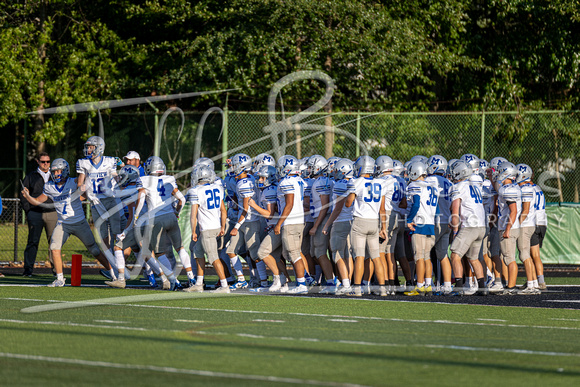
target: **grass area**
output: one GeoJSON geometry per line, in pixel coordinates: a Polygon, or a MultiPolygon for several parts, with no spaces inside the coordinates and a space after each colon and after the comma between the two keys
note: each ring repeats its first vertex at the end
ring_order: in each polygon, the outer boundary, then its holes
{"type": "MultiPolygon", "coordinates": [[[[206,292],[201,296],[178,292],[162,292],[138,289],[17,287],[3,286],[0,290],[0,339],[0,379],[4,385],[89,385],[175,383],[223,385],[284,385],[288,382],[321,385],[343,385],[347,383],[367,385],[440,385],[452,383],[471,383],[475,380],[499,381],[509,386],[574,386],[580,376],[580,311],[533,308],[519,308],[406,302],[253,295],[249,296],[231,295],[215,297],[206,292]],[[109,304],[56,310],[80,299],[109,304]],[[36,307],[37,313],[23,313],[23,308],[36,307]]],[[[85,280],[99,282],[95,276],[85,280]]]]}

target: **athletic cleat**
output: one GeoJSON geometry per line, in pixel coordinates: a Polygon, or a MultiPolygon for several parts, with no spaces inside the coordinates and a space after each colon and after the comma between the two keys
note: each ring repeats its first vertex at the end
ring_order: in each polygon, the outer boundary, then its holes
{"type": "Polygon", "coordinates": [[[280,280],[274,280],[273,284],[268,288],[265,288],[270,292],[276,292],[280,291],[280,290],[282,286],[280,282],[280,280]]]}
{"type": "Polygon", "coordinates": [[[486,280],[485,282],[485,286],[489,288],[492,283],[494,282],[494,278],[493,277],[488,275],[486,280]]]}
{"type": "Polygon", "coordinates": [[[247,281],[239,281],[239,280],[228,288],[231,290],[235,290],[233,291],[240,289],[245,289],[249,287],[249,285],[247,281]]]}
{"type": "Polygon", "coordinates": [[[251,278],[249,282],[247,287],[252,288],[257,288],[261,287],[261,285],[260,280],[259,280],[255,278],[251,278]]]}
{"type": "Polygon", "coordinates": [[[316,286],[316,281],[314,277],[310,276],[310,275],[305,273],[305,279],[306,285],[310,287],[315,286],[316,286]]]}
{"type": "Polygon", "coordinates": [[[218,287],[211,293],[230,293],[231,291],[229,287],[218,287]]]}
{"type": "Polygon", "coordinates": [[[146,275],[146,279],[147,279],[150,285],[150,287],[154,288],[158,286],[157,285],[154,274],[148,274],[150,275],[146,275]]]}
{"type": "Polygon", "coordinates": [[[104,277],[111,281],[113,280],[113,279],[109,271],[104,269],[100,269],[99,273],[104,277]]]}
{"type": "Polygon", "coordinates": [[[61,280],[57,279],[52,282],[53,283],[46,285],[49,287],[64,287],[65,285],[65,280],[61,280]]]}
{"type": "Polygon", "coordinates": [[[308,289],[306,285],[304,284],[299,284],[294,288],[289,290],[288,293],[291,294],[306,294],[308,293],[308,289]]]}
{"type": "Polygon", "coordinates": [[[371,287],[370,283],[366,285],[362,285],[362,290],[363,294],[371,295],[372,293],[371,287]]]}
{"type": "Polygon", "coordinates": [[[538,289],[541,291],[547,290],[547,286],[545,282],[544,283],[540,283],[538,286],[538,289]]]}
{"type": "Polygon", "coordinates": [[[281,285],[279,292],[282,293],[288,293],[289,290],[288,283],[284,283],[286,284],[281,285]]]}
{"type": "Polygon", "coordinates": [[[354,295],[354,291],[352,287],[350,286],[346,287],[344,286],[340,286],[342,287],[338,288],[335,294],[338,295],[354,295]]]}
{"type": "Polygon", "coordinates": [[[466,296],[470,296],[476,294],[476,293],[478,289],[474,287],[468,287],[466,286],[463,291],[463,295],[466,296]]]}
{"type": "Polygon", "coordinates": [[[505,288],[503,292],[499,293],[500,295],[509,296],[513,295],[517,295],[518,293],[517,289],[515,287],[513,288],[505,288]]]}
{"type": "Polygon", "coordinates": [[[171,284],[169,280],[162,280],[162,289],[165,290],[170,290],[171,286],[171,284]]]}
{"type": "Polygon", "coordinates": [[[259,293],[263,293],[271,291],[269,287],[265,287],[261,286],[262,287],[254,288],[250,288],[249,290],[250,292],[259,293]]]}
{"type": "Polygon", "coordinates": [[[535,288],[531,287],[527,287],[524,289],[519,291],[517,294],[522,295],[531,295],[538,294],[540,293],[536,292],[535,288]]]}
{"type": "MultiPolygon", "coordinates": [[[[195,284],[183,290],[186,292],[202,292],[204,291],[203,284],[201,283],[199,284],[195,284]]],[[[229,288],[228,289],[229,291],[229,288]]]]}
{"type": "Polygon", "coordinates": [[[500,283],[494,282],[492,286],[490,287],[489,288],[489,292],[492,293],[500,293],[504,291],[504,288],[500,281],[500,283]]]}
{"type": "Polygon", "coordinates": [[[318,292],[321,294],[336,294],[336,287],[331,285],[328,285],[324,287],[318,292]]]}
{"type": "Polygon", "coordinates": [[[119,288],[123,289],[126,287],[126,283],[125,279],[116,279],[118,280],[110,281],[105,281],[105,284],[111,287],[115,288],[119,288]]]}
{"type": "Polygon", "coordinates": [[[421,294],[424,292],[423,288],[416,287],[411,291],[404,292],[404,295],[409,296],[414,296],[423,295],[425,294],[421,294]]]}
{"type": "Polygon", "coordinates": [[[188,279],[188,287],[194,286],[196,284],[196,280],[194,279],[188,279]]]}
{"type": "Polygon", "coordinates": [[[431,285],[424,287],[423,288],[423,295],[426,296],[432,296],[433,294],[433,290],[431,285]]]}
{"type": "Polygon", "coordinates": [[[362,295],[362,286],[360,285],[354,285],[353,287],[353,291],[351,295],[358,296],[356,297],[361,297],[362,295]]]}

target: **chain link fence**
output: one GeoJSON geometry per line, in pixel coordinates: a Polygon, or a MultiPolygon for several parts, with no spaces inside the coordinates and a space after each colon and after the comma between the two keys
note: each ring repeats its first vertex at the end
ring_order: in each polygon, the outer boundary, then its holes
{"type": "MultiPolygon", "coordinates": [[[[295,115],[264,112],[242,112],[217,109],[204,117],[204,112],[182,112],[176,109],[165,112],[112,112],[103,116],[103,127],[106,144],[105,154],[122,158],[130,150],[140,152],[142,161],[156,153],[165,161],[169,173],[175,174],[181,190],[185,190],[189,183],[189,172],[196,155],[214,158],[217,172],[222,170],[224,161],[240,151],[252,156],[265,152],[278,157],[284,154],[291,154],[300,158],[316,154],[329,157],[334,155],[351,159],[367,153],[373,157],[388,155],[403,162],[418,154],[427,156],[438,154],[451,160],[469,152],[488,160],[497,156],[505,157],[515,164],[526,163],[534,170],[534,179],[544,190],[548,202],[579,202],[580,172],[575,168],[579,156],[580,122],[578,112],[470,112],[448,113],[325,113],[321,112],[295,115]]],[[[21,260],[28,232],[18,202],[3,198],[4,212],[0,220],[0,261],[21,260]]],[[[74,165],[82,151],[82,136],[98,133],[97,126],[98,118],[79,114],[68,126],[67,138],[76,139],[73,143],[64,142],[49,151],[53,158],[64,156],[72,167],[71,174],[75,176],[74,165]]],[[[42,237],[39,257],[47,255],[46,240],[42,237]]]]}

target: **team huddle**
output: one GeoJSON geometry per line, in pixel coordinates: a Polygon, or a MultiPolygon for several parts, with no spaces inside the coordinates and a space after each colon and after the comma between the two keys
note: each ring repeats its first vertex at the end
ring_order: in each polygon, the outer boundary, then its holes
{"type": "Polygon", "coordinates": [[[354,162],[349,159],[316,155],[301,159],[288,155],[276,159],[267,153],[252,157],[240,153],[227,160],[225,178],[217,177],[212,159],[197,159],[192,167],[190,187],[184,196],[180,191],[173,176],[167,175],[164,160],[155,156],[149,157],[140,169],[138,153],[128,152],[126,165],[116,158],[103,155],[105,144],[102,138],[94,136],[85,141],[84,158],[76,162],[77,179],[70,178],[68,163],[63,159],[55,159],[50,166],[51,180],[45,184],[43,194],[33,199],[25,188],[21,194],[34,206],[52,200],[59,216],[50,246],[57,278],[50,286],[60,287],[66,285],[62,270],[61,248],[71,234],[77,236],[105,268],[101,273],[110,279],[105,284],[123,289],[130,276],[124,265],[132,251],[152,286],[168,290],[202,292],[209,288],[203,279],[207,260],[220,278],[213,292],[226,293],[247,288],[254,292],[319,293],[358,296],[366,293],[387,296],[401,292],[408,296],[442,295],[537,294],[546,289],[540,250],[547,226],[543,191],[532,181],[532,169],[526,164],[515,165],[499,156],[488,162],[469,153],[449,162],[442,156],[415,156],[404,164],[387,156],[361,156],[354,162]],[[190,207],[191,241],[187,250],[184,246],[177,217],[188,202],[190,207]],[[101,240],[97,244],[83,211],[81,199],[89,199],[94,223],[101,240]],[[524,265],[527,281],[522,290],[516,290],[518,270],[516,252],[524,265]],[[175,276],[183,265],[188,284],[181,284],[175,276]],[[248,282],[244,274],[241,258],[247,262],[251,274],[248,282]],[[399,267],[405,278],[405,284],[399,283],[399,267]],[[291,266],[295,277],[293,283],[288,270],[291,266]]]}

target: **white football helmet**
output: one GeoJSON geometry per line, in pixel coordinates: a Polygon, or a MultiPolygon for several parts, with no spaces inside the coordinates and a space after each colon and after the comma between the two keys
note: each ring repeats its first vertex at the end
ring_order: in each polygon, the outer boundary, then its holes
{"type": "Polygon", "coordinates": [[[130,183],[136,182],[140,175],[138,168],[132,165],[126,165],[118,172],[118,180],[117,184],[123,188],[127,187],[130,183]]]}
{"type": "Polygon", "coordinates": [[[451,178],[453,182],[458,182],[462,180],[468,179],[473,173],[471,166],[466,162],[462,160],[458,160],[451,165],[451,178]]]}
{"type": "Polygon", "coordinates": [[[503,182],[507,179],[511,179],[509,180],[515,181],[518,175],[518,170],[514,164],[506,161],[501,163],[498,175],[497,176],[497,182],[498,182],[503,185],[503,182]]]}
{"type": "Polygon", "coordinates": [[[300,174],[300,164],[299,160],[295,157],[290,155],[286,155],[279,158],[277,162],[277,166],[278,172],[281,178],[285,177],[291,174],[300,174]]]}
{"type": "Polygon", "coordinates": [[[427,165],[428,161],[428,158],[425,156],[419,155],[415,155],[409,160],[412,162],[419,161],[427,165]]]}
{"type": "Polygon", "coordinates": [[[403,177],[404,175],[404,166],[402,162],[398,160],[393,160],[393,175],[399,175],[397,176],[403,177]]]}
{"type": "Polygon", "coordinates": [[[276,168],[270,165],[262,165],[258,171],[255,174],[258,188],[265,188],[272,185],[277,183],[279,179],[278,172],[276,168]],[[260,182],[258,178],[265,177],[264,182],[260,182]]]}
{"type": "Polygon", "coordinates": [[[341,158],[334,156],[332,156],[327,160],[328,164],[327,173],[330,177],[334,178],[334,169],[337,162],[340,161],[341,158]]]}
{"type": "Polygon", "coordinates": [[[427,170],[428,174],[434,174],[443,175],[446,173],[448,165],[447,161],[443,156],[437,155],[433,155],[428,159],[427,164],[428,165],[427,170]]]}
{"type": "Polygon", "coordinates": [[[213,170],[215,169],[214,161],[209,158],[205,157],[200,157],[195,161],[194,166],[205,165],[209,167],[213,170]]]}
{"type": "Polygon", "coordinates": [[[359,177],[365,174],[373,175],[375,168],[375,162],[373,158],[369,156],[361,156],[354,162],[354,170],[353,172],[355,177],[359,177]]]}
{"type": "Polygon", "coordinates": [[[263,166],[271,166],[275,168],[276,167],[276,163],[274,157],[266,153],[261,153],[254,158],[252,166],[252,172],[254,173],[258,172],[261,168],[263,166]]]}
{"type": "Polygon", "coordinates": [[[379,156],[375,161],[375,175],[380,176],[384,173],[389,172],[393,172],[394,166],[394,164],[392,158],[388,156],[379,156]]]}
{"type": "Polygon", "coordinates": [[[467,163],[471,166],[473,175],[474,174],[478,174],[479,172],[479,158],[473,154],[466,154],[464,155],[459,159],[467,163]]]}
{"type": "Polygon", "coordinates": [[[531,180],[533,173],[532,168],[525,164],[518,164],[516,167],[518,171],[518,174],[516,178],[516,183],[519,183],[531,180]]]}
{"type": "Polygon", "coordinates": [[[207,165],[201,165],[197,168],[195,176],[197,180],[196,183],[199,184],[209,184],[213,183],[216,179],[216,175],[213,169],[211,168],[207,165]]]}
{"type": "Polygon", "coordinates": [[[352,178],[353,176],[353,162],[348,159],[344,158],[342,159],[341,159],[337,162],[336,163],[334,167],[334,177],[336,181],[347,178],[352,178]]]}
{"type": "Polygon", "coordinates": [[[83,151],[85,158],[90,159],[94,159],[102,156],[104,152],[105,148],[105,144],[104,139],[98,136],[92,136],[87,139],[84,145],[83,151]]]}
{"type": "Polygon", "coordinates": [[[485,180],[487,176],[487,171],[489,168],[489,164],[486,160],[482,159],[480,159],[479,162],[479,175],[485,180]]]}
{"type": "Polygon", "coordinates": [[[309,172],[310,177],[316,177],[326,172],[328,167],[328,162],[323,156],[319,155],[314,155],[310,157],[307,162],[307,165],[309,172]]]}
{"type": "Polygon", "coordinates": [[[233,176],[238,176],[242,174],[251,170],[252,164],[252,159],[246,154],[240,153],[231,158],[231,167],[233,176]]]}
{"type": "Polygon", "coordinates": [[[166,172],[166,167],[163,161],[160,157],[154,156],[150,156],[145,162],[143,166],[146,174],[149,175],[153,174],[157,174],[164,175],[166,172]]]}
{"type": "Polygon", "coordinates": [[[508,161],[508,160],[502,157],[495,157],[491,159],[489,167],[493,169],[492,176],[495,180],[496,179],[500,169],[501,164],[508,161]]]}
{"type": "Polygon", "coordinates": [[[424,162],[420,161],[421,160],[417,160],[415,161],[411,161],[407,168],[407,175],[408,173],[409,180],[414,181],[418,179],[422,176],[426,176],[427,174],[427,168],[424,162]]]}
{"type": "Polygon", "coordinates": [[[65,159],[61,158],[54,159],[51,164],[50,173],[51,178],[55,183],[59,184],[65,182],[69,176],[70,172],[70,168],[68,163],[65,159]],[[56,174],[56,170],[57,171],[61,170],[60,174],[56,174]]]}

